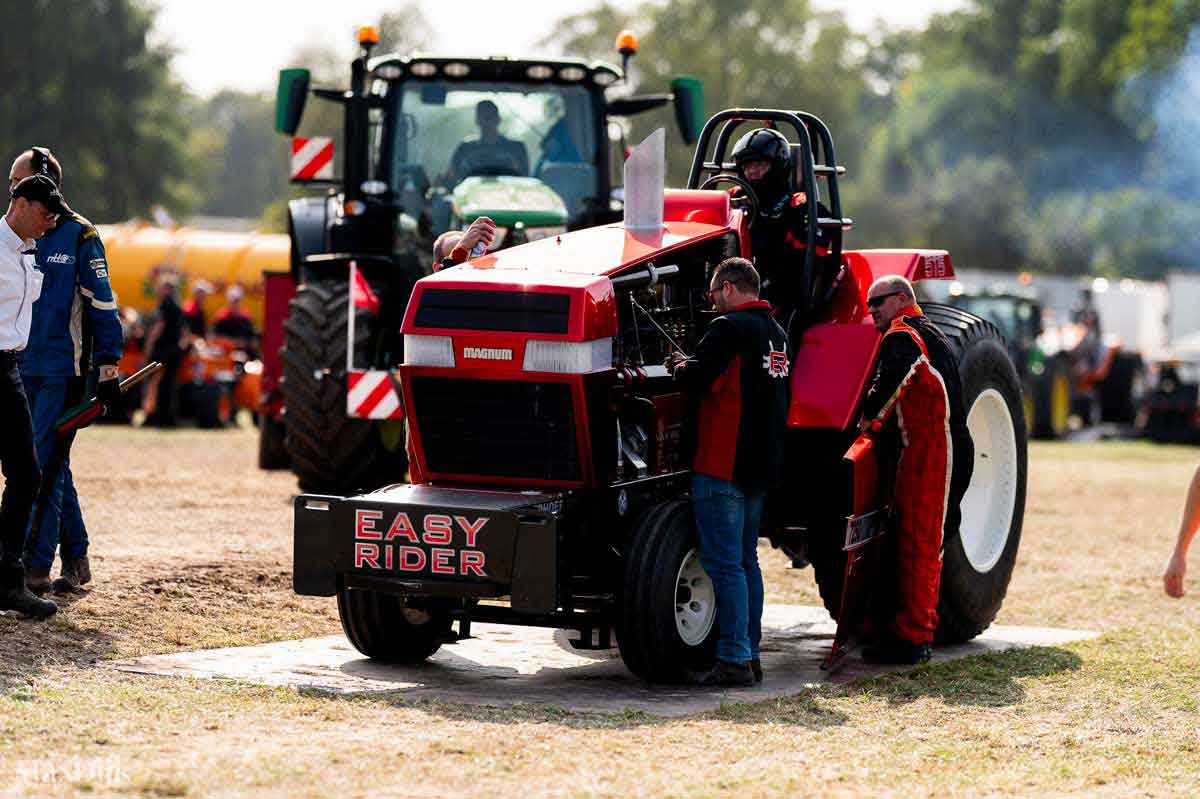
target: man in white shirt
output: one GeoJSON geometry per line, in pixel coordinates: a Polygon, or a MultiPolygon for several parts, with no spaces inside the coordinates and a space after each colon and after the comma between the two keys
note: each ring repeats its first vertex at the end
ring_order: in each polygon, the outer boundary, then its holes
{"type": "Polygon", "coordinates": [[[4,420],[4,431],[0,438],[0,467],[5,478],[4,492],[0,504],[0,610],[14,610],[34,618],[46,618],[57,611],[56,603],[36,597],[26,587],[22,556],[27,528],[40,481],[31,414],[19,373],[17,353],[25,348],[28,341],[33,305],[40,293],[42,277],[34,265],[35,240],[54,227],[60,214],[67,210],[53,180],[43,175],[34,175],[21,180],[13,189],[7,212],[0,222],[0,419],[4,420]]]}

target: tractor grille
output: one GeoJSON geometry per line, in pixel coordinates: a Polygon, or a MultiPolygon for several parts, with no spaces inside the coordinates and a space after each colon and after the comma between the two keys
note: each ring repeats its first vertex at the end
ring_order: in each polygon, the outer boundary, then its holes
{"type": "Polygon", "coordinates": [[[426,289],[422,293],[414,324],[422,328],[431,328],[565,334],[568,330],[570,295],[500,291],[487,291],[426,289]]]}
{"type": "Polygon", "coordinates": [[[434,473],[548,480],[576,481],[581,479],[580,462],[576,441],[576,424],[570,386],[564,383],[545,383],[414,376],[412,386],[417,431],[422,441],[428,469],[434,473]]]}

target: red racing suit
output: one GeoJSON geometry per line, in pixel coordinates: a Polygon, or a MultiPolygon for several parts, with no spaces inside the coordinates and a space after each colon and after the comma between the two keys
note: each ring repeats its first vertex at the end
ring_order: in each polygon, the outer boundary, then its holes
{"type": "Polygon", "coordinates": [[[894,488],[895,614],[891,631],[911,644],[931,643],[936,629],[944,530],[957,535],[958,504],[969,480],[973,451],[962,408],[962,392],[956,363],[946,338],[915,304],[902,309],[883,336],[874,379],[864,403],[863,427],[868,433],[881,434],[890,429],[898,435],[900,451],[894,488]],[[964,459],[959,469],[955,470],[955,458],[964,459]]]}

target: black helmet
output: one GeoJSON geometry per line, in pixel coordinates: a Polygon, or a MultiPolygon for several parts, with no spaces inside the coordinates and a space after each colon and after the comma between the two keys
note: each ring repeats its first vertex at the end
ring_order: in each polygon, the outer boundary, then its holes
{"type": "Polygon", "coordinates": [[[758,128],[743,135],[736,143],[731,154],[740,176],[745,178],[743,167],[745,163],[750,161],[765,160],[770,162],[771,167],[763,177],[756,181],[748,181],[754,190],[761,204],[765,207],[777,201],[789,189],[789,178],[793,165],[793,161],[790,146],[786,137],[777,130],[766,128],[758,128]]]}

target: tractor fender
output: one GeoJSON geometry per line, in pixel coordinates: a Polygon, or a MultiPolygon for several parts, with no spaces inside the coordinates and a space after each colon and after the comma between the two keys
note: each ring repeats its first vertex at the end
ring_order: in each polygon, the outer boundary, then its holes
{"type": "Polygon", "coordinates": [[[794,353],[788,420],[789,427],[845,430],[854,421],[861,398],[869,382],[881,337],[866,309],[865,300],[871,283],[880,276],[898,274],[915,283],[925,280],[954,278],[954,272],[947,252],[939,250],[864,250],[845,252],[843,267],[830,297],[813,324],[806,326],[798,340],[789,341],[789,349],[794,353]]]}
{"type": "Polygon", "coordinates": [[[291,243],[291,271],[294,284],[298,286],[308,277],[304,270],[303,265],[306,258],[326,251],[326,234],[329,200],[325,197],[304,197],[288,201],[288,232],[291,243]]]}

